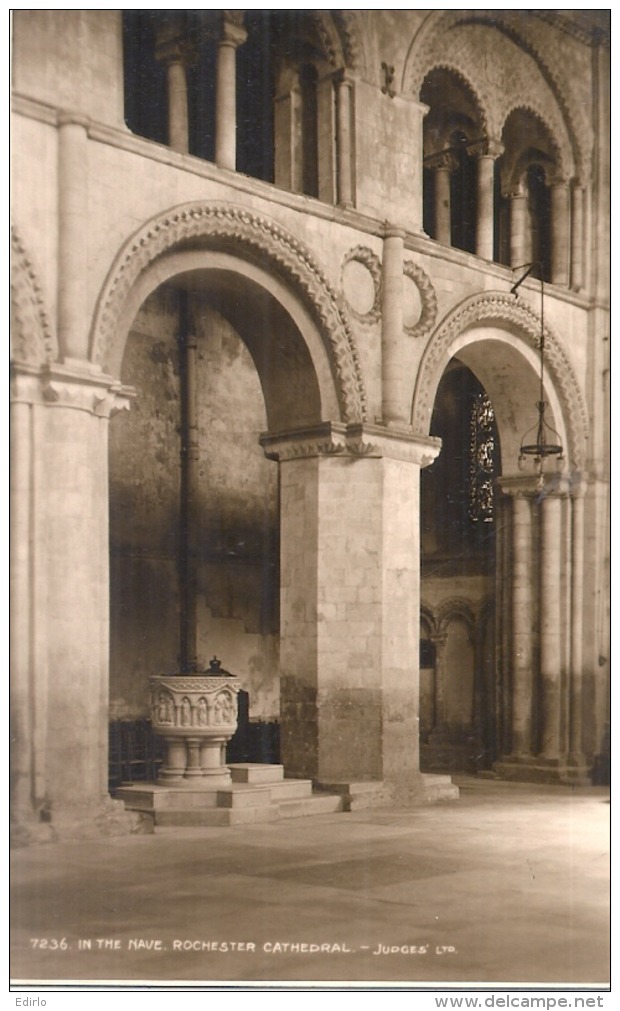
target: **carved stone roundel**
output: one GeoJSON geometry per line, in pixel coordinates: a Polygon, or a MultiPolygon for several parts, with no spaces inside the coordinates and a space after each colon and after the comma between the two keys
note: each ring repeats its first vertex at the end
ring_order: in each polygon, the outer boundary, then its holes
{"type": "Polygon", "coordinates": [[[411,261],[406,261],[403,268],[404,276],[404,330],[409,336],[417,338],[426,336],[432,329],[435,324],[437,313],[437,300],[433,286],[428,276],[421,267],[411,261]]]}
{"type": "Polygon", "coordinates": [[[341,276],[341,283],[345,298],[354,316],[364,322],[375,323],[381,318],[381,265],[378,256],[370,249],[361,245],[355,247],[347,253],[343,262],[341,276]]]}

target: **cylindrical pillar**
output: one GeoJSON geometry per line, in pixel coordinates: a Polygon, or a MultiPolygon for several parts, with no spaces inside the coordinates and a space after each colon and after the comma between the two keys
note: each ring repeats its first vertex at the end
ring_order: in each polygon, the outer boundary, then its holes
{"type": "Polygon", "coordinates": [[[540,668],[542,704],[541,711],[541,756],[550,760],[557,760],[560,752],[561,683],[561,575],[560,571],[561,557],[561,501],[558,496],[549,494],[541,502],[540,559],[540,668]]]}
{"type": "Polygon", "coordinates": [[[403,330],[403,279],[404,231],[390,226],[385,233],[383,248],[382,300],[382,415],[384,424],[410,424],[410,403],[407,401],[404,370],[400,352],[403,330]]]}
{"type": "Polygon", "coordinates": [[[571,677],[569,711],[569,751],[573,761],[579,762],[582,751],[583,689],[583,599],[584,569],[584,493],[582,488],[578,488],[571,498],[572,510],[571,524],[572,542],[572,558],[571,613],[570,617],[571,637],[571,677]]]}
{"type": "Polygon", "coordinates": [[[168,87],[168,140],[171,148],[180,153],[187,153],[189,149],[189,136],[186,68],[180,54],[168,59],[167,65],[168,87]]]}
{"type": "Polygon", "coordinates": [[[88,357],[87,339],[86,282],[88,209],[87,194],[87,122],[61,116],[59,123],[58,170],[58,338],[62,359],[84,359],[88,357]]]}
{"type": "Polygon", "coordinates": [[[569,279],[569,253],[570,249],[569,234],[569,192],[567,183],[559,182],[551,185],[551,281],[555,284],[567,286],[569,279]]]}
{"type": "Polygon", "coordinates": [[[435,217],[435,239],[442,244],[451,246],[451,208],[450,185],[450,167],[444,163],[434,167],[435,217]]]}
{"type": "Polygon", "coordinates": [[[527,495],[515,494],[512,499],[512,735],[512,753],[516,756],[530,755],[532,747],[532,699],[533,695],[532,650],[533,609],[532,590],[532,533],[531,500],[527,495]]]}
{"type": "Polygon", "coordinates": [[[492,262],[493,258],[494,234],[494,171],[495,157],[490,154],[482,154],[478,158],[477,196],[478,194],[477,211],[476,255],[492,262]]]}
{"type": "Polygon", "coordinates": [[[583,287],[584,281],[583,273],[584,267],[584,187],[577,183],[572,190],[571,237],[571,287],[577,292],[583,287]]]}
{"type": "Polygon", "coordinates": [[[434,710],[433,731],[443,727],[446,721],[445,700],[445,648],[448,636],[444,633],[439,633],[431,637],[432,641],[435,646],[435,674],[434,697],[434,710]]]}
{"type": "Polygon", "coordinates": [[[218,167],[232,170],[236,169],[236,48],[246,40],[247,34],[244,29],[224,19],[222,27],[222,35],[218,48],[216,78],[215,156],[215,160],[218,167]]]}
{"type": "Polygon", "coordinates": [[[515,267],[522,265],[526,257],[525,248],[526,199],[524,194],[520,191],[516,191],[510,194],[510,266],[515,267]]]}
{"type": "Polygon", "coordinates": [[[351,104],[350,99],[352,83],[350,79],[343,75],[338,81],[337,88],[337,195],[339,204],[346,207],[352,205],[352,158],[351,135],[351,104]]]}
{"type": "Polygon", "coordinates": [[[184,776],[187,764],[187,750],[185,741],[178,737],[164,737],[165,746],[166,750],[164,763],[159,772],[159,779],[165,782],[180,782],[184,776]]]}

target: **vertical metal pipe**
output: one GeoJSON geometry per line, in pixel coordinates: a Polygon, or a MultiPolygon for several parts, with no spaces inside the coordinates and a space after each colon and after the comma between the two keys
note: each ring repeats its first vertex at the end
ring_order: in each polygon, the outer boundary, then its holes
{"type": "Polygon", "coordinates": [[[197,670],[198,660],[197,640],[198,636],[197,595],[198,571],[197,534],[198,462],[198,423],[196,399],[196,360],[197,342],[191,331],[188,294],[182,291],[180,298],[178,343],[179,347],[181,436],[180,540],[179,549],[180,637],[180,663],[181,671],[197,670]]]}

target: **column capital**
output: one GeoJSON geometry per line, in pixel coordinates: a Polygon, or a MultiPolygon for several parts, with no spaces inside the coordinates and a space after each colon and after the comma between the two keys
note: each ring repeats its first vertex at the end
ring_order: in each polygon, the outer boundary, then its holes
{"type": "Polygon", "coordinates": [[[70,110],[60,110],[57,115],[56,122],[59,128],[66,126],[79,126],[87,132],[91,125],[90,118],[80,113],[70,110]]]}
{"type": "Polygon", "coordinates": [[[181,63],[185,66],[189,65],[196,59],[196,52],[195,48],[190,41],[179,36],[174,38],[160,40],[156,46],[155,53],[156,59],[164,64],[181,63]]]}
{"type": "Polygon", "coordinates": [[[332,79],[335,84],[352,88],[355,84],[358,78],[356,73],[349,68],[345,67],[340,68],[331,75],[332,79]]]}
{"type": "Polygon", "coordinates": [[[504,145],[498,140],[494,138],[486,137],[468,147],[468,152],[480,158],[488,158],[495,160],[503,154],[504,150],[504,145]]]}
{"type": "Polygon", "coordinates": [[[317,425],[282,433],[264,433],[260,438],[266,457],[282,462],[299,459],[338,455],[355,459],[367,458],[389,458],[414,463],[421,467],[429,466],[441,451],[441,439],[416,435],[412,429],[361,423],[345,425],[341,423],[324,422],[317,425]]]}
{"type": "Polygon", "coordinates": [[[443,151],[436,154],[432,154],[424,158],[424,167],[433,170],[438,170],[442,169],[450,172],[456,169],[457,163],[454,154],[449,151],[443,151]]]}
{"type": "Polygon", "coordinates": [[[558,499],[573,495],[573,484],[574,478],[564,473],[546,475],[543,487],[540,487],[540,480],[538,474],[529,474],[500,477],[497,483],[503,494],[512,497],[530,497],[542,502],[548,499],[558,499]]]}
{"type": "Polygon", "coordinates": [[[234,47],[235,49],[247,41],[247,31],[244,26],[244,11],[223,11],[220,40],[220,44],[234,47]]]}
{"type": "Polygon", "coordinates": [[[101,417],[109,417],[122,410],[129,409],[130,400],[135,394],[134,389],[101,372],[89,362],[78,362],[71,360],[67,362],[48,364],[39,369],[26,365],[14,364],[11,385],[11,398],[14,403],[18,402],[79,410],[101,417]]]}
{"type": "Polygon", "coordinates": [[[406,235],[406,231],[400,227],[387,221],[384,224],[384,229],[383,238],[387,239],[395,238],[402,239],[404,243],[406,235]]]}

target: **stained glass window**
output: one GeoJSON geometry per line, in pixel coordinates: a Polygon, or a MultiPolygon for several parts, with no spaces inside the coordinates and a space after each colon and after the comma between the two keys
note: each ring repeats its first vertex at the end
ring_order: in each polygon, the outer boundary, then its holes
{"type": "Polygon", "coordinates": [[[469,492],[468,515],[472,522],[492,523],[494,518],[494,480],[496,475],[497,451],[495,436],[495,421],[493,408],[487,394],[479,391],[473,399],[470,416],[469,492]]]}

